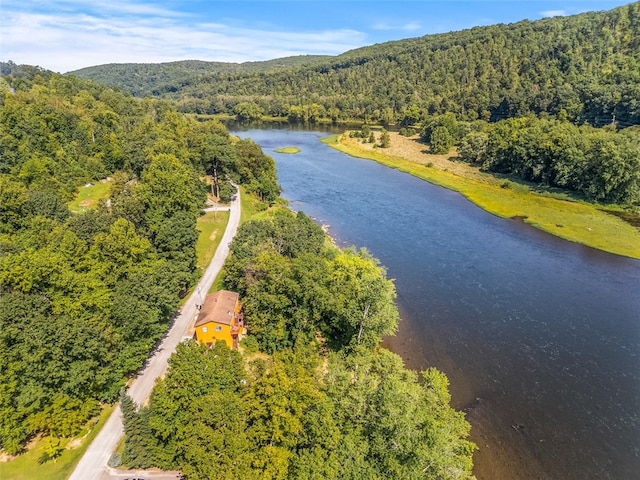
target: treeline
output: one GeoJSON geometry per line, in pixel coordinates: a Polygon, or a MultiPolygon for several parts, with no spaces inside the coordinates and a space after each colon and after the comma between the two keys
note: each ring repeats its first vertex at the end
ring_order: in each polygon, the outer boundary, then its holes
{"type": "Polygon", "coordinates": [[[492,124],[483,121],[460,122],[451,114],[428,117],[420,127],[421,139],[430,145],[431,153],[448,153],[455,144],[460,159],[475,165],[486,171],[511,175],[529,182],[571,190],[592,201],[632,206],[640,204],[640,127],[636,126],[618,131],[613,125],[603,128],[596,128],[586,125],[578,127],[567,121],[532,116],[508,119],[492,124]]]}
{"type": "Polygon", "coordinates": [[[597,129],[586,126],[577,127],[566,122],[538,119],[529,117],[508,120],[494,124],[485,135],[481,133],[464,139],[460,149],[462,158],[478,162],[484,170],[515,175],[527,181],[564,188],[578,192],[587,198],[599,202],[632,205],[640,205],[640,128],[634,127],[617,132],[607,129],[597,129]]]}
{"type": "Polygon", "coordinates": [[[126,437],[123,462],[130,467],[158,466],[167,469],[179,468],[188,480],[239,478],[249,479],[376,478],[414,479],[419,478],[465,479],[472,478],[472,454],[475,446],[466,439],[470,428],[462,413],[451,409],[447,377],[433,368],[419,374],[405,369],[399,356],[378,347],[381,337],[395,332],[398,320],[393,282],[387,279],[385,270],[366,251],[342,250],[327,245],[322,229],[303,214],[280,211],[269,218],[244,224],[231,246],[232,254],[225,268],[225,286],[239,290],[244,301],[250,336],[243,343],[244,353],[234,352],[221,343],[211,348],[191,342],[182,344],[171,360],[168,375],[158,382],[148,406],[137,408],[126,395],[123,401],[126,437]]]}
{"type": "MultiPolygon", "coordinates": [[[[213,69],[208,73],[199,70],[164,83],[154,94],[178,101],[181,109],[188,112],[235,114],[238,104],[253,104],[267,115],[312,122],[319,117],[340,121],[352,119],[373,123],[395,124],[404,122],[413,105],[425,115],[453,113],[460,119],[496,121],[511,117],[545,113],[564,117],[577,124],[588,123],[599,127],[615,121],[621,127],[640,124],[640,2],[608,11],[490,26],[375,45],[355,50],[310,64],[273,70],[237,71],[213,69]]],[[[163,64],[169,78],[175,66],[163,64]]],[[[92,77],[93,73],[86,70],[76,73],[92,77]]],[[[132,77],[133,70],[117,76],[132,77]]],[[[152,77],[146,91],[153,91],[152,77]]]]}
{"type": "Polygon", "coordinates": [[[286,68],[308,66],[331,57],[318,55],[301,55],[270,60],[239,63],[213,62],[194,60],[188,60],[154,64],[144,63],[109,64],[87,67],[71,72],[69,74],[127,91],[136,97],[158,96],[178,90],[181,86],[193,82],[193,78],[215,72],[220,74],[266,72],[286,68]]]}
{"type": "Polygon", "coordinates": [[[178,113],[172,105],[156,100],[140,100],[96,84],[30,67],[13,65],[11,75],[3,76],[0,100],[0,352],[0,448],[11,454],[20,452],[31,437],[39,433],[60,437],[73,436],[98,409],[101,402],[114,402],[128,377],[139,369],[168,326],[180,299],[197,278],[195,246],[197,235],[195,225],[209,188],[201,178],[215,173],[221,190],[229,179],[243,183],[268,202],[279,194],[274,163],[251,141],[234,142],[218,122],[198,122],[178,113]],[[66,204],[84,183],[108,180],[110,187],[109,200],[79,214],[71,214],[66,204]]]}

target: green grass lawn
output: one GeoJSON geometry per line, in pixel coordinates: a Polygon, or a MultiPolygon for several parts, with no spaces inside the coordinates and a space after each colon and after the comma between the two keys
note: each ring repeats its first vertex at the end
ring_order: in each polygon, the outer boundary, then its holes
{"type": "Polygon", "coordinates": [[[67,204],[72,213],[80,213],[87,209],[95,208],[98,204],[99,200],[108,198],[110,190],[111,182],[105,181],[99,181],[90,186],[83,186],[79,187],[79,192],[75,199],[67,204]]]}
{"type": "Polygon", "coordinates": [[[114,406],[108,406],[103,409],[96,423],[86,429],[75,439],[60,439],[60,443],[65,449],[57,459],[39,463],[49,444],[49,438],[39,439],[31,446],[27,452],[7,462],[0,462],[0,480],[28,480],[32,479],[63,480],[68,478],[86,450],[113,411],[114,406]],[[74,448],[69,448],[73,445],[78,445],[74,448]]]}
{"type": "MultiPolygon", "coordinates": [[[[200,217],[197,221],[196,227],[199,232],[199,237],[196,245],[197,261],[197,266],[204,271],[212,260],[223,236],[230,216],[229,212],[208,212],[200,217]]],[[[214,292],[221,289],[221,280],[219,281],[220,274],[209,291],[214,292]]]]}
{"type": "Polygon", "coordinates": [[[385,154],[379,151],[366,151],[353,146],[347,146],[340,142],[339,136],[333,136],[322,140],[327,144],[351,156],[370,159],[446,188],[457,191],[475,204],[489,212],[505,218],[521,217],[527,223],[561,238],[612,253],[633,258],[640,258],[640,231],[617,216],[607,213],[596,206],[586,202],[565,200],[542,194],[537,194],[534,189],[522,184],[501,181],[486,182],[460,176],[448,171],[428,167],[410,160],[385,154]]]}
{"type": "Polygon", "coordinates": [[[196,245],[197,261],[197,266],[204,270],[210,263],[220,242],[226,228],[229,218],[229,211],[221,212],[208,212],[198,218],[196,227],[199,233],[198,241],[196,245]]]}
{"type": "Polygon", "coordinates": [[[277,153],[290,154],[294,154],[298,153],[302,150],[301,149],[297,147],[285,147],[274,150],[277,153]]]}
{"type": "MultiPolygon", "coordinates": [[[[241,186],[241,216],[240,223],[241,225],[251,220],[259,219],[268,214],[270,206],[268,207],[257,199],[254,195],[247,193],[245,188],[241,186]]],[[[277,203],[285,202],[282,200],[277,203]]]]}

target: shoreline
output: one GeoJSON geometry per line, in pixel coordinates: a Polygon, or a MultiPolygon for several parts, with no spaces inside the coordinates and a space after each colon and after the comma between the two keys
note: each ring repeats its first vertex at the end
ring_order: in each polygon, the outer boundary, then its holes
{"type": "Polygon", "coordinates": [[[559,193],[538,192],[528,185],[482,172],[473,166],[453,161],[449,155],[432,155],[426,152],[426,146],[411,138],[403,137],[391,131],[391,147],[386,149],[376,148],[371,144],[364,144],[344,134],[331,136],[323,140],[327,145],[351,156],[375,161],[389,167],[405,172],[436,185],[458,192],[477,206],[492,214],[504,218],[521,218],[525,223],[562,239],[621,256],[640,259],[640,230],[611,213],[606,212],[589,203],[556,197],[559,193]]]}

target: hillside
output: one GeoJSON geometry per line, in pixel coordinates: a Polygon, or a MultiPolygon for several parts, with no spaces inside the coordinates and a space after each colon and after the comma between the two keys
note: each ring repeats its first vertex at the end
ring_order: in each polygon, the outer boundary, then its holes
{"type": "MultiPolygon", "coordinates": [[[[216,121],[200,122],[178,113],[170,103],[149,99],[141,101],[107,87],[73,77],[66,77],[34,67],[0,63],[4,75],[0,100],[0,349],[0,450],[7,455],[19,454],[38,435],[65,440],[78,434],[87,420],[99,413],[101,404],[117,400],[119,391],[139,369],[169,327],[181,299],[200,275],[196,267],[196,223],[210,187],[200,180],[216,171],[219,179],[230,178],[263,200],[274,201],[279,193],[274,162],[253,141],[232,141],[225,127],[216,121]],[[100,185],[109,202],[81,203],[82,211],[71,213],[67,204],[90,184],[100,185]]],[[[65,450],[56,439],[43,461],[57,458],[65,450]]],[[[226,185],[218,181],[217,188],[223,192],[226,185]]]]}
{"type": "Polygon", "coordinates": [[[211,62],[195,60],[189,60],[154,64],[134,63],[98,65],[77,70],[68,73],[81,78],[93,80],[99,83],[124,90],[138,97],[155,96],[177,91],[184,85],[191,83],[200,76],[213,73],[220,74],[235,74],[243,72],[266,72],[284,68],[310,65],[327,57],[310,55],[289,57],[259,62],[230,63],[226,62],[211,62]]]}
{"type": "MultiPolygon", "coordinates": [[[[138,95],[149,93],[178,101],[184,111],[203,113],[231,113],[239,102],[255,102],[268,114],[287,117],[292,106],[315,105],[319,114],[337,120],[349,118],[394,123],[406,119],[412,105],[425,114],[453,112],[460,118],[497,120],[531,113],[561,115],[577,123],[588,122],[599,127],[616,121],[621,127],[640,123],[640,2],[608,11],[498,25],[379,44],[350,51],[336,57],[310,57],[296,60],[289,59],[238,66],[197,62],[180,62],[150,66],[131,65],[94,67],[71,73],[122,87],[138,95]],[[123,79],[115,84],[114,76],[123,79]]],[[[304,116],[304,120],[312,119],[312,114],[304,116]]]]}

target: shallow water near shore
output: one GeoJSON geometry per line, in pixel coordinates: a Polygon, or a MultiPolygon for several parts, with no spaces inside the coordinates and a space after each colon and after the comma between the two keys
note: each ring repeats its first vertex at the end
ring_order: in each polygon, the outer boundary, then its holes
{"type": "Polygon", "coordinates": [[[640,470],[640,262],[591,249],[550,236],[518,221],[501,219],[479,209],[458,194],[366,160],[349,157],[319,142],[324,133],[286,130],[249,130],[235,134],[253,139],[276,160],[280,181],[293,209],[300,209],[324,224],[339,245],[365,247],[387,267],[390,277],[395,279],[403,321],[396,336],[385,341],[386,346],[403,356],[408,367],[419,370],[434,365],[450,376],[453,406],[465,410],[472,425],[472,438],[478,445],[475,473],[479,479],[634,479],[640,470]],[[274,149],[296,145],[302,152],[292,155],[274,153],[274,149]]]}

